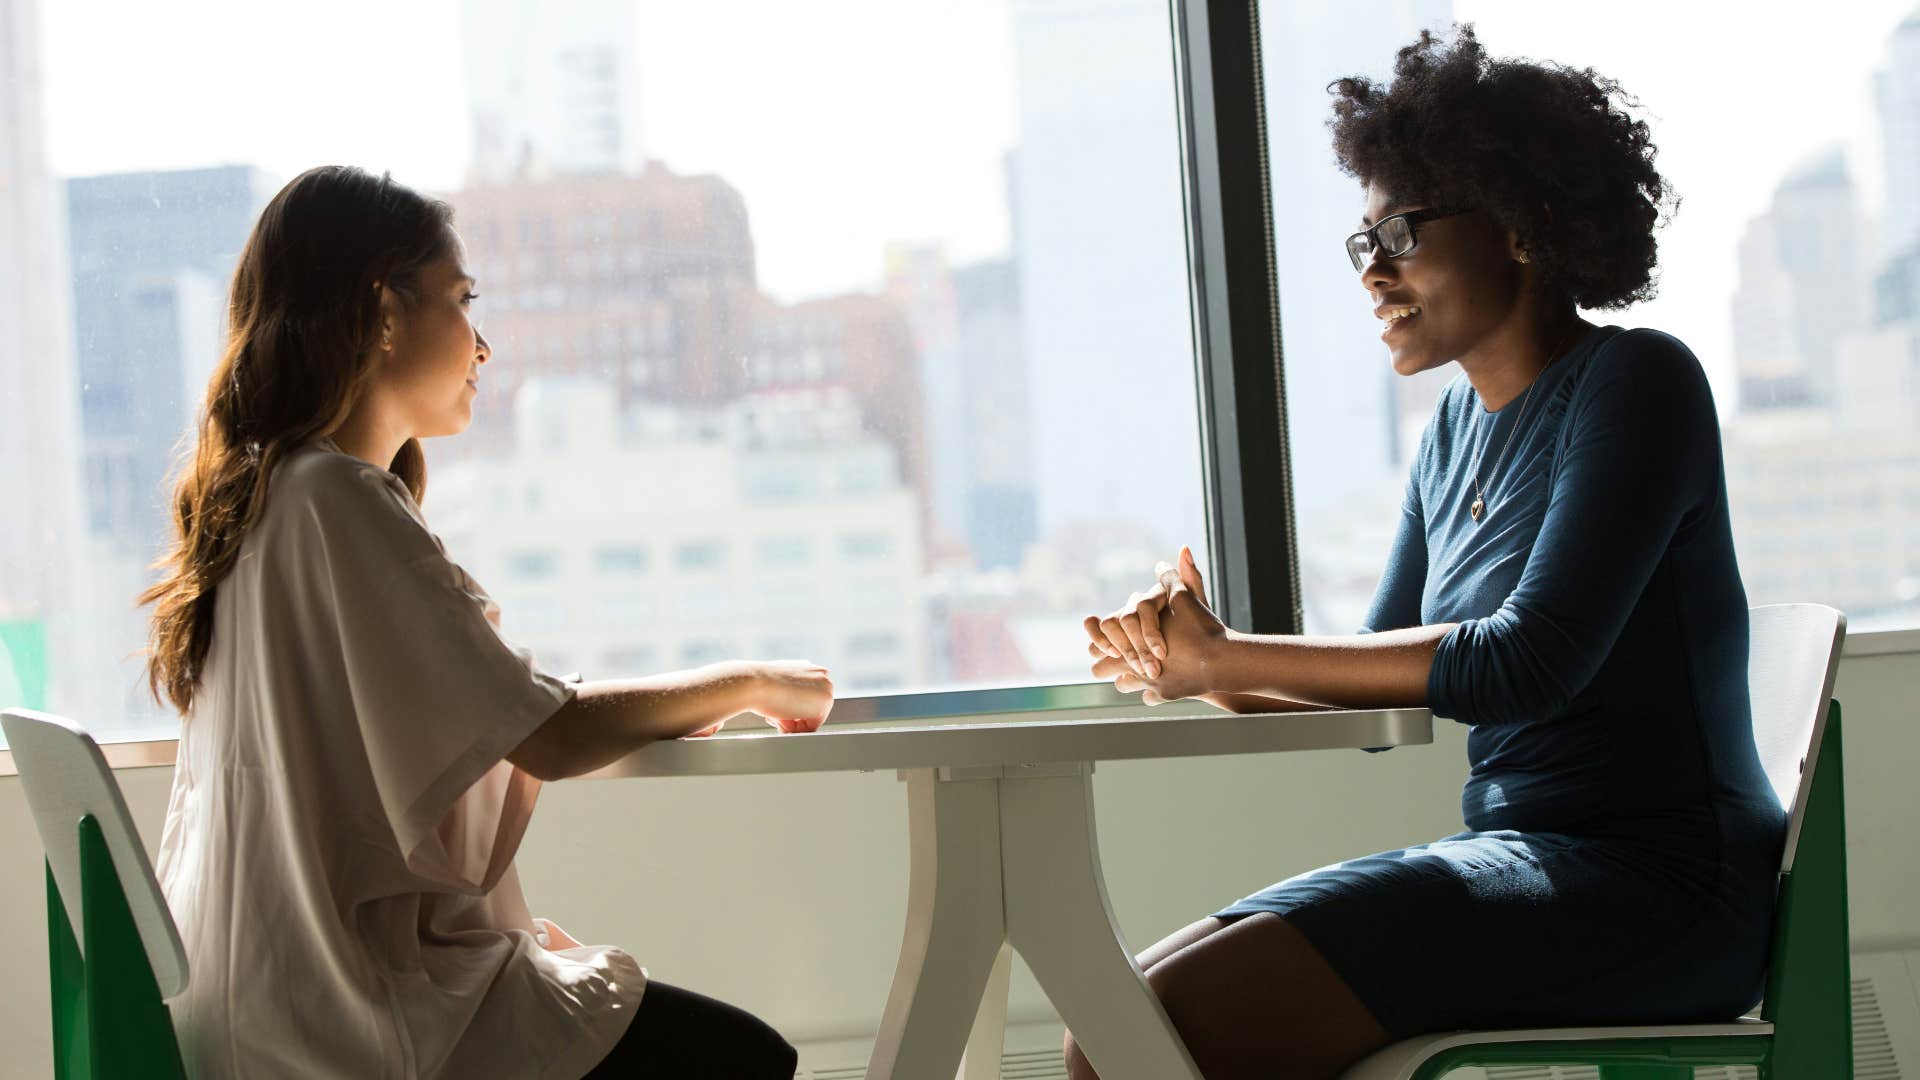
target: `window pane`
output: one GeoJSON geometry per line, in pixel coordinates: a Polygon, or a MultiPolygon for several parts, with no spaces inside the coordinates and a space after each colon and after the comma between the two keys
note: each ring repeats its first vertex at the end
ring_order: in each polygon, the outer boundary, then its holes
{"type": "Polygon", "coordinates": [[[1339,246],[1361,216],[1360,189],[1334,167],[1328,141],[1329,81],[1356,72],[1382,79],[1420,27],[1470,20],[1489,51],[1593,67],[1641,99],[1659,152],[1656,164],[1684,199],[1680,211],[1660,234],[1660,296],[1624,312],[1584,312],[1595,323],[1661,328],[1688,343],[1708,371],[1721,419],[1736,545],[1750,602],[1819,601],[1847,610],[1853,630],[1920,623],[1920,378],[1920,35],[1909,0],[1823,6],[1798,19],[1732,19],[1707,7],[1638,1],[1610,6],[1603,20],[1584,8],[1506,0],[1436,0],[1361,11],[1325,1],[1261,3],[1289,404],[1307,629],[1347,633],[1358,627],[1386,559],[1409,461],[1441,386],[1459,371],[1454,365],[1405,380],[1391,373],[1368,296],[1339,246]],[[1734,78],[1700,61],[1699,42],[1708,41],[1765,79],[1734,78]]]}
{"type": "Polygon", "coordinates": [[[7,245],[0,375],[5,405],[9,509],[51,524],[31,543],[11,533],[0,567],[0,693],[79,714],[105,734],[174,721],[146,701],[137,658],[147,615],[130,607],[166,534],[164,476],[222,342],[225,289],[251,222],[284,181],[317,162],[354,162],[449,200],[480,282],[476,312],[493,346],[470,431],[427,446],[433,477],[424,511],[454,557],[501,601],[506,628],[536,652],[588,665],[676,665],[773,642],[805,641],[847,692],[1087,678],[1080,617],[1116,605],[1182,543],[1203,544],[1203,508],[1170,27],[1165,0],[859,0],[750,6],[615,0],[468,0],[395,9],[366,0],[261,10],[223,0],[134,9],[104,0],[1,0],[45,59],[0,71],[6,113],[35,119],[0,133],[27,171],[0,187],[9,218],[43,231],[7,245]],[[649,572],[700,579],[630,612],[623,591],[577,595],[649,572]],[[339,79],[339,56],[384,75],[363,85],[339,79]],[[38,449],[31,485],[13,483],[27,445],[38,449]]]}

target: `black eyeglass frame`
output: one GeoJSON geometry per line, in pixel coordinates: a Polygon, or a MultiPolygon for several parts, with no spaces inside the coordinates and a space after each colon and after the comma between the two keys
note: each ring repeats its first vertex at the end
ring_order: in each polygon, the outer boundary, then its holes
{"type": "Polygon", "coordinates": [[[1363,272],[1371,261],[1373,250],[1378,249],[1390,258],[1400,257],[1413,250],[1417,243],[1417,225],[1470,212],[1470,208],[1428,208],[1384,216],[1372,225],[1347,237],[1344,245],[1355,270],[1363,272]],[[1398,250],[1390,250],[1381,241],[1379,233],[1383,226],[1396,221],[1404,223],[1407,230],[1406,244],[1398,250]],[[1363,240],[1368,245],[1364,250],[1356,245],[1363,240]]]}

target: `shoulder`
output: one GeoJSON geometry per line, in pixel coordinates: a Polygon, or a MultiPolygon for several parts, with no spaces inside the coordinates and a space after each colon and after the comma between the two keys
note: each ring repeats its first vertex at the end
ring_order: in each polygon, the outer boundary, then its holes
{"type": "Polygon", "coordinates": [[[359,458],[322,445],[311,444],[294,450],[276,467],[269,484],[267,518],[308,523],[324,531],[363,530],[408,534],[427,530],[408,489],[396,476],[359,458]]]}
{"type": "Polygon", "coordinates": [[[1572,391],[1574,412],[1609,411],[1625,408],[1647,416],[1687,415],[1717,424],[1710,383],[1696,354],[1676,336],[1650,328],[1625,329],[1608,328],[1612,332],[1592,350],[1572,391]]]}
{"type": "Polygon", "coordinates": [[[1597,377],[1606,382],[1621,381],[1652,387],[1707,389],[1707,382],[1703,366],[1690,348],[1674,335],[1651,328],[1617,330],[1597,346],[1588,365],[1589,382],[1597,377]]]}

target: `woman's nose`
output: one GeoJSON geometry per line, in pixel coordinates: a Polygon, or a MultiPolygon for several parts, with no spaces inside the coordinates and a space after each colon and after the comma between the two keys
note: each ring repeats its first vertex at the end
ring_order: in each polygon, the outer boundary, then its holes
{"type": "Polygon", "coordinates": [[[1361,271],[1362,284],[1370,291],[1378,292],[1392,285],[1397,279],[1397,274],[1393,268],[1391,259],[1383,255],[1377,247],[1372,253],[1370,259],[1361,271]]]}
{"type": "Polygon", "coordinates": [[[489,343],[482,332],[476,327],[475,331],[476,345],[476,357],[478,362],[483,364],[490,360],[491,354],[491,348],[489,343]]]}

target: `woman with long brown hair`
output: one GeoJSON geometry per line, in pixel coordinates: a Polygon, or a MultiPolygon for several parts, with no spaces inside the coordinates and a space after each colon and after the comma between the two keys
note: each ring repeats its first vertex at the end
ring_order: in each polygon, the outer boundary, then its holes
{"type": "Polygon", "coordinates": [[[172,1010],[190,1072],[198,1076],[457,1077],[792,1077],[796,1054],[776,1032],[744,1011],[648,978],[623,950],[582,944],[528,912],[512,863],[542,782],[583,774],[652,741],[709,733],[729,716],[754,711],[785,732],[817,729],[833,703],[828,672],[807,662],[731,662],[645,678],[569,683],[550,676],[498,634],[499,610],[447,554],[422,517],[427,472],[420,439],[463,431],[491,348],[470,319],[475,282],[447,205],[354,167],[321,167],[297,176],[266,207],[240,258],[232,286],[229,330],[172,503],[177,535],[162,578],[142,599],[154,604],[150,681],[184,715],[176,770],[158,873],[188,949],[193,980],[172,1010]]]}

